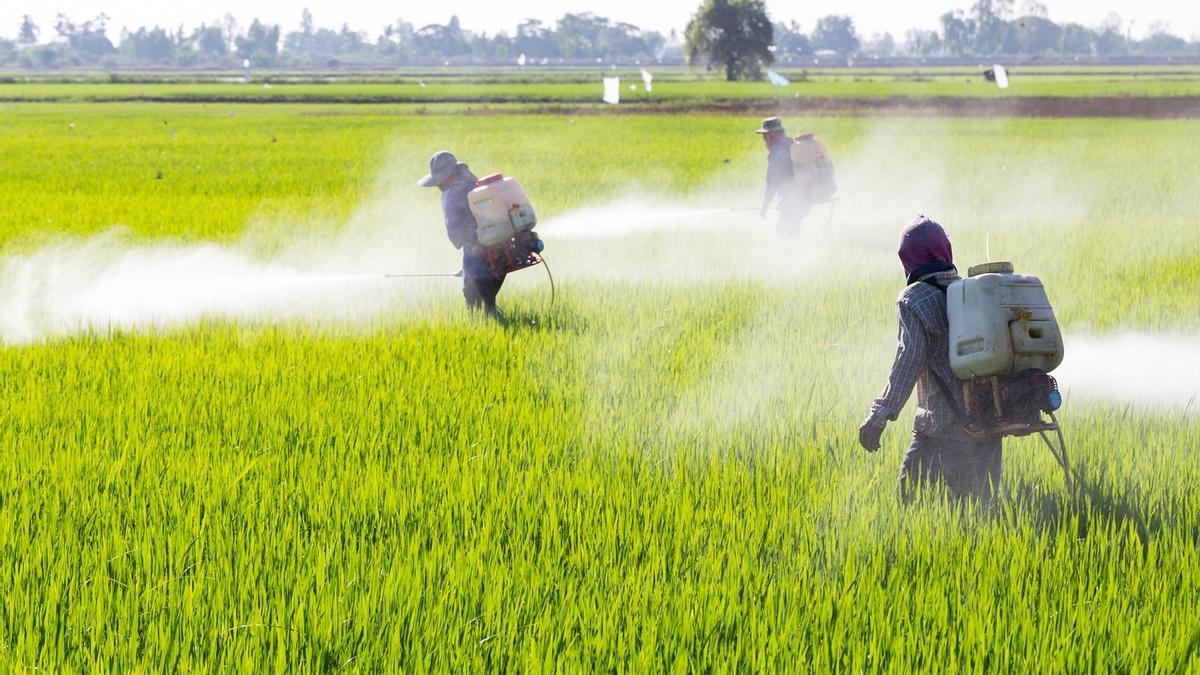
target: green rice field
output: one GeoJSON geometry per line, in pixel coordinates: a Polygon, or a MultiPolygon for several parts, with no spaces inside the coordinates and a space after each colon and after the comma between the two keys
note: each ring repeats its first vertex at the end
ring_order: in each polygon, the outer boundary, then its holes
{"type": "MultiPolygon", "coordinates": [[[[789,129],[818,132],[839,166],[839,201],[815,208],[800,236],[784,237],[750,210],[758,206],[765,161],[755,112],[736,115],[524,115],[518,105],[485,115],[396,103],[346,105],[338,97],[489,99],[495,86],[540,98],[592,97],[593,84],[304,84],[255,87],[253,97],[320,91],[330,102],[96,102],[158,91],[167,97],[237,88],[232,84],[93,84],[0,84],[0,105],[0,338],[0,669],[70,672],[481,672],[1037,672],[1200,673],[1200,415],[1187,394],[1197,351],[1097,354],[1092,346],[1122,335],[1193,336],[1200,327],[1200,120],[788,117],[789,129]],[[904,507],[893,490],[914,407],[888,428],[876,455],[857,447],[856,428],[883,385],[895,350],[895,297],[903,288],[895,238],[918,209],[947,226],[960,266],[1000,257],[1045,280],[1076,364],[1060,375],[1076,491],[1036,439],[1006,440],[1003,484],[993,504],[954,503],[931,493],[904,507]],[[432,151],[449,147],[478,172],[517,175],[538,209],[556,291],[538,267],[513,274],[500,296],[505,322],[468,316],[455,279],[330,280],[327,275],[455,271],[460,263],[445,237],[436,193],[415,187],[432,151]],[[318,271],[325,286],[269,302],[247,287],[210,295],[246,269],[318,271]],[[1107,367],[1124,379],[1111,392],[1092,385],[1107,367]],[[140,314],[136,299],[163,304],[140,314]]],[[[984,83],[828,82],[828,95],[974,95],[984,83]]],[[[664,82],[661,96],[762,97],[761,86],[664,82]]],[[[1196,85],[1123,82],[1113,95],[1170,95],[1196,85]]],[[[1066,77],[1037,85],[1078,97],[1095,91],[1066,77]]]]}
{"type": "Polygon", "coordinates": [[[334,74],[255,71],[251,83],[242,82],[241,72],[219,72],[187,74],[15,73],[0,76],[0,101],[110,101],[114,100],[191,101],[242,99],[279,102],[473,103],[575,103],[599,101],[602,90],[601,77],[621,77],[626,104],[705,103],[732,101],[825,98],[903,98],[1156,97],[1200,97],[1200,69],[1192,66],[1127,67],[1010,66],[1012,85],[1002,91],[981,76],[989,64],[976,67],[880,68],[867,65],[854,68],[778,68],[792,83],[778,88],[766,82],[726,82],[706,70],[646,65],[654,76],[650,92],[643,87],[639,67],[597,67],[593,69],[536,69],[496,68],[479,71],[446,68],[446,72],[409,70],[334,74]]]}

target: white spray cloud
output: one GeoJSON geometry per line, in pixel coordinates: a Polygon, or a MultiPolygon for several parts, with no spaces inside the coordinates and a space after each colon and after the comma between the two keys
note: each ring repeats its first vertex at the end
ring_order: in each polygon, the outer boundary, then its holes
{"type": "MultiPolygon", "coordinates": [[[[877,121],[857,144],[836,156],[840,200],[815,206],[797,236],[776,233],[773,213],[764,223],[755,212],[761,197],[761,155],[750,152],[686,195],[669,199],[633,187],[625,198],[601,200],[567,214],[545,214],[537,229],[548,243],[547,256],[561,282],[600,280],[663,283],[739,280],[845,279],[863,276],[900,279],[894,250],[897,231],[919,209],[944,220],[957,242],[979,240],[990,230],[993,242],[1022,241],[1018,227],[1036,217],[1039,227],[1079,216],[1094,199],[1090,191],[1067,189],[1054,162],[1007,159],[996,190],[971,190],[983,179],[963,177],[940,133],[926,121],[877,121]]],[[[36,251],[0,259],[0,340],[13,344],[92,329],[180,326],[206,318],[361,322],[405,304],[458,298],[457,282],[450,280],[387,282],[356,277],[394,272],[452,272],[458,269],[458,254],[446,243],[435,199],[423,191],[418,195],[407,172],[395,165],[381,170],[372,196],[344,223],[249,224],[245,238],[228,245],[141,241],[117,230],[86,239],[65,239],[36,251]]],[[[545,282],[524,274],[514,286],[545,282]]],[[[537,204],[536,186],[525,186],[537,204]]]]}
{"type": "Polygon", "coordinates": [[[87,330],[174,327],[206,318],[276,320],[288,319],[365,318],[402,303],[415,285],[394,283],[373,274],[336,274],[319,272],[315,261],[289,263],[255,259],[241,247],[211,244],[135,243],[117,229],[83,240],[64,240],[27,255],[11,256],[0,265],[0,339],[9,344],[68,335],[87,330]]]}
{"type": "Polygon", "coordinates": [[[1070,398],[1123,403],[1138,406],[1172,407],[1194,411],[1200,406],[1200,336],[1157,334],[1132,332],[1106,336],[1067,336],[1065,361],[1054,374],[1070,398]]]}

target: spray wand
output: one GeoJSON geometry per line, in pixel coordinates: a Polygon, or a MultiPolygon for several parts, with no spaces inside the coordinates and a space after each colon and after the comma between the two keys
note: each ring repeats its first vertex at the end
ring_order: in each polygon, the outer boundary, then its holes
{"type": "MultiPolygon", "coordinates": [[[[386,279],[399,278],[463,278],[464,272],[461,268],[458,272],[452,273],[393,273],[380,275],[372,278],[382,278],[386,279]]],[[[544,257],[539,254],[533,253],[534,259],[543,266],[547,274],[549,281],[551,293],[550,305],[551,307],[555,304],[556,296],[556,287],[553,276],[550,270],[549,266],[544,257]]]]}
{"type": "Polygon", "coordinates": [[[462,278],[464,273],[461,269],[457,272],[453,273],[421,273],[415,274],[393,273],[381,275],[380,278],[435,278],[439,277],[462,278]]]}

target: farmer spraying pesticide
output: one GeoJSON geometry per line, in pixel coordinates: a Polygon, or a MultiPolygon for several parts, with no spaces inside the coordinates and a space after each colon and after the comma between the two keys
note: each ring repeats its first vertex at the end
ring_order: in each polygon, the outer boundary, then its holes
{"type": "Polygon", "coordinates": [[[1063,353],[1059,329],[1039,279],[1012,274],[1010,263],[991,263],[972,268],[968,279],[961,279],[954,264],[951,243],[941,225],[921,215],[903,229],[898,251],[908,284],[896,302],[899,326],[897,353],[886,388],[859,429],[859,443],[869,451],[877,451],[886,422],[895,420],[916,386],[917,408],[911,441],[900,469],[899,486],[902,496],[922,483],[941,482],[955,495],[989,499],[1001,476],[1002,436],[1040,433],[1071,482],[1061,432],[1057,449],[1045,434],[1059,429],[1052,413],[1062,404],[1057,385],[1047,373],[1061,362],[1063,353]],[[1042,413],[1050,414],[1053,424],[1042,421],[1042,413]]]}
{"type": "Polygon", "coordinates": [[[775,207],[779,209],[778,231],[782,234],[796,234],[803,220],[815,204],[832,201],[836,188],[832,162],[824,145],[811,134],[803,134],[794,138],[789,137],[781,120],[777,117],[765,118],[758,130],[768,150],[768,165],[765,190],[760,215],[764,220],[768,209],[775,207]]]}
{"type": "Polygon", "coordinates": [[[514,179],[495,174],[479,179],[449,151],[440,151],[431,156],[428,174],[417,183],[421,187],[438,187],[442,194],[442,205],[447,233],[452,244],[463,251],[463,292],[468,308],[473,311],[482,308],[488,317],[499,317],[496,299],[508,273],[543,262],[540,256],[544,246],[532,228],[536,223],[536,216],[522,188],[514,179]]]}

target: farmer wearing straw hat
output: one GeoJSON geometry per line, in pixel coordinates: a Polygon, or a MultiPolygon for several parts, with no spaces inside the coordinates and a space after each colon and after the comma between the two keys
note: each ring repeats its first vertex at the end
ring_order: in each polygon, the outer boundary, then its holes
{"type": "Polygon", "coordinates": [[[440,190],[447,234],[452,244],[463,251],[463,292],[468,308],[473,311],[482,307],[488,317],[498,317],[496,298],[506,275],[492,271],[477,235],[477,222],[470,209],[467,196],[470,191],[476,187],[476,176],[449,151],[439,151],[432,156],[429,163],[429,174],[417,182],[420,187],[436,187],[440,190]]]}
{"type": "Polygon", "coordinates": [[[789,136],[781,120],[777,117],[762,119],[762,126],[755,131],[761,135],[768,150],[768,163],[765,191],[759,217],[766,218],[767,210],[778,202],[779,216],[777,227],[781,234],[794,234],[798,232],[802,220],[808,213],[810,206],[802,195],[795,176],[791,153],[792,140],[789,136]]]}

